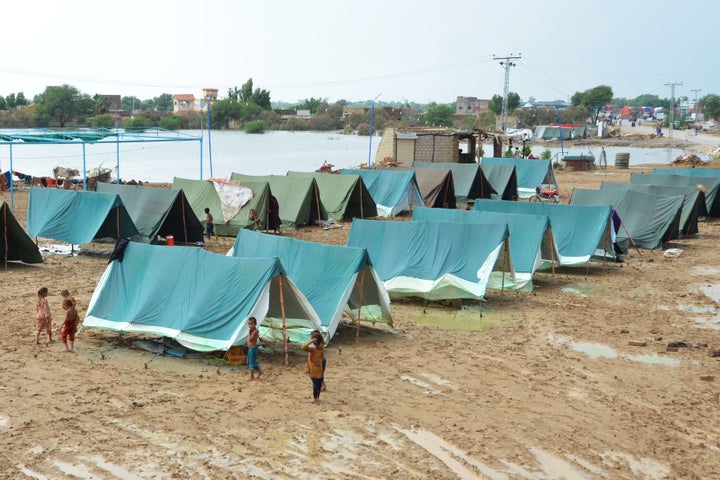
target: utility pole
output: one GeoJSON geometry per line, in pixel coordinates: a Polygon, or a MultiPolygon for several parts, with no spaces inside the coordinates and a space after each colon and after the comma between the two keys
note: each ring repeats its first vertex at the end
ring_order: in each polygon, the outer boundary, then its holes
{"type": "Polygon", "coordinates": [[[507,102],[509,90],[509,68],[517,65],[511,61],[521,58],[520,53],[516,56],[510,53],[510,55],[503,57],[497,57],[493,55],[493,60],[502,60],[498,63],[505,69],[504,84],[504,90],[502,106],[502,111],[501,124],[503,133],[506,133],[507,123],[507,102]]]}
{"type": "Polygon", "coordinates": [[[671,141],[673,137],[674,124],[675,102],[675,87],[683,85],[683,82],[670,82],[663,85],[671,87],[671,116],[669,128],[669,141],[671,141]]]}
{"type": "Polygon", "coordinates": [[[694,113],[695,117],[694,121],[697,122],[699,118],[698,115],[698,92],[702,91],[702,89],[691,89],[691,93],[692,91],[695,95],[694,108],[694,113]]]}

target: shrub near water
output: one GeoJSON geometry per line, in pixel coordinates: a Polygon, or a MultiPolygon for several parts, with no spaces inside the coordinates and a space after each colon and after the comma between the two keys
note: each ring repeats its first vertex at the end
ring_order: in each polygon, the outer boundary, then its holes
{"type": "Polygon", "coordinates": [[[255,121],[250,121],[245,124],[244,131],[249,134],[260,134],[264,133],[266,129],[266,125],[264,121],[260,120],[253,120],[255,121]]]}

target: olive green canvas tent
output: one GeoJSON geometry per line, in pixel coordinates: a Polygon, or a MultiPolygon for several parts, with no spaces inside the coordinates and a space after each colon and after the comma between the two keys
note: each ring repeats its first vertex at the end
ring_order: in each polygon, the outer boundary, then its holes
{"type": "Polygon", "coordinates": [[[325,207],[329,218],[339,221],[343,219],[376,217],[378,213],[376,204],[363,181],[359,175],[340,175],[327,173],[307,172],[299,172],[289,171],[287,176],[310,176],[316,180],[320,195],[320,200],[325,207]]]}
{"type": "Polygon", "coordinates": [[[182,189],[175,189],[153,188],[144,186],[97,182],[96,191],[107,193],[118,194],[122,200],[138,230],[139,234],[133,240],[145,243],[156,243],[160,241],[158,237],[165,238],[172,235],[175,244],[184,244],[199,243],[203,241],[203,226],[186,198],[182,189]]]}
{"type": "Polygon", "coordinates": [[[317,183],[313,177],[297,176],[284,176],[276,175],[258,176],[246,175],[238,173],[231,173],[231,180],[239,180],[243,182],[268,182],[272,192],[278,202],[282,228],[296,228],[297,226],[318,224],[318,220],[327,220],[327,213],[320,197],[317,183]]]}
{"type": "Polygon", "coordinates": [[[223,213],[224,209],[223,201],[213,183],[208,180],[194,180],[175,177],[173,181],[173,188],[183,190],[195,214],[204,226],[206,217],[204,209],[208,207],[214,218],[214,232],[220,236],[235,236],[240,229],[246,228],[255,229],[256,225],[249,218],[249,209],[255,209],[257,216],[264,221],[264,225],[267,225],[268,205],[271,192],[268,182],[242,182],[241,186],[249,188],[252,192],[252,198],[240,208],[235,215],[230,215],[226,218],[223,213]]]}
{"type": "Polygon", "coordinates": [[[572,193],[570,205],[609,205],[616,211],[622,221],[624,227],[617,232],[617,244],[626,249],[632,244],[641,248],[652,249],[662,248],[664,242],[678,238],[680,226],[680,218],[684,199],[684,195],[654,195],[632,190],[602,190],[580,189],[575,188],[572,193]]]}
{"type": "Polygon", "coordinates": [[[4,260],[5,265],[10,261],[19,261],[30,264],[43,263],[43,259],[36,245],[17,221],[9,207],[8,203],[0,199],[0,254],[4,260]]]}

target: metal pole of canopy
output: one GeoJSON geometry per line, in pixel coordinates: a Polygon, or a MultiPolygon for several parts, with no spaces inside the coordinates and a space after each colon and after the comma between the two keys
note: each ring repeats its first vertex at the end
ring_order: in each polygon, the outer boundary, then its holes
{"type": "Polygon", "coordinates": [[[199,179],[202,180],[203,178],[203,143],[202,135],[199,139],[200,153],[199,160],[200,158],[200,172],[199,179]]]}
{"type": "Polygon", "coordinates": [[[210,97],[208,94],[207,101],[207,126],[208,140],[209,162],[209,169],[210,177],[213,177],[212,159],[211,140],[211,112],[210,97]]]}
{"type": "Polygon", "coordinates": [[[85,144],[83,141],[82,145],[83,159],[83,191],[87,191],[87,181],[86,160],[86,153],[85,144]]]}
{"type": "Polygon", "coordinates": [[[282,330],[284,350],[284,357],[285,365],[289,365],[289,358],[288,345],[287,330],[285,309],[283,288],[282,275],[277,276],[279,280],[280,302],[281,306],[282,326],[282,330]]]}
{"type": "Polygon", "coordinates": [[[118,124],[117,110],[116,113],[115,124],[116,146],[116,184],[120,184],[120,148],[118,124]]]}
{"type": "Polygon", "coordinates": [[[13,176],[14,178],[13,159],[13,147],[12,143],[9,143],[9,150],[10,172],[10,187],[11,205],[11,209],[14,213],[14,181],[13,176]]]}

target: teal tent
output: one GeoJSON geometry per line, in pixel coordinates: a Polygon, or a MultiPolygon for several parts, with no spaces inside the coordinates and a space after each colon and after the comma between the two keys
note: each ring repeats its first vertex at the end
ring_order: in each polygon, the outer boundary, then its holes
{"type": "Polygon", "coordinates": [[[282,263],[288,274],[316,311],[329,340],[333,337],[345,310],[353,320],[357,319],[359,306],[361,319],[372,322],[382,322],[392,325],[388,294],[376,273],[365,249],[308,242],[286,237],[271,235],[243,230],[239,232],[234,245],[229,254],[238,257],[277,257],[282,263]]]}
{"type": "Polygon", "coordinates": [[[667,186],[695,186],[702,185],[703,187],[708,215],[712,217],[720,217],[720,175],[716,176],[711,174],[716,170],[694,169],[656,169],[655,174],[643,174],[635,173],[631,174],[631,184],[649,184],[667,186]]]}
{"type": "Polygon", "coordinates": [[[704,192],[693,186],[677,187],[643,184],[632,184],[618,183],[603,181],[600,187],[601,190],[632,190],[644,193],[658,195],[683,195],[684,198],[680,220],[680,233],[687,235],[698,233],[698,217],[707,215],[704,192]]]}
{"type": "Polygon", "coordinates": [[[154,188],[143,186],[98,182],[95,191],[119,195],[138,230],[139,234],[133,240],[145,243],[158,243],[158,236],[163,237],[172,236],[176,244],[202,243],[203,239],[203,226],[191,206],[181,189],[154,188]]]}
{"type": "Polygon", "coordinates": [[[32,237],[41,237],[63,241],[75,245],[97,242],[109,242],[134,236],[138,231],[123,203],[119,195],[91,191],[63,190],[51,188],[31,188],[28,205],[28,234],[32,237]]]}
{"type": "Polygon", "coordinates": [[[681,212],[684,199],[684,195],[654,195],[632,190],[604,190],[574,189],[570,201],[571,205],[610,205],[617,213],[622,221],[624,228],[617,232],[617,242],[621,247],[626,248],[631,244],[648,249],[657,249],[662,248],[663,243],[678,238],[681,212]]]}
{"type": "Polygon", "coordinates": [[[515,165],[504,165],[487,163],[480,165],[483,176],[488,180],[494,191],[499,192],[491,197],[494,199],[507,200],[516,200],[518,197],[518,181],[515,165]]]}
{"type": "Polygon", "coordinates": [[[482,223],[507,223],[510,237],[510,250],[515,276],[514,282],[506,278],[505,289],[532,291],[532,278],[536,270],[551,265],[556,262],[559,257],[552,235],[550,220],[547,215],[537,215],[475,211],[471,210],[417,208],[413,212],[413,221],[467,222],[482,223]]]}
{"type": "Polygon", "coordinates": [[[396,216],[403,212],[411,211],[413,207],[425,205],[417,183],[414,171],[395,171],[380,169],[357,170],[353,169],[342,169],[342,175],[359,175],[363,181],[376,204],[378,216],[389,217],[396,216]]]}
{"type": "Polygon", "coordinates": [[[466,206],[469,201],[479,198],[491,198],[496,192],[484,176],[478,164],[474,163],[456,163],[446,162],[442,163],[422,162],[413,162],[413,168],[418,169],[448,169],[452,171],[457,205],[466,206]]]}
{"type": "Polygon", "coordinates": [[[0,199],[0,242],[0,251],[6,265],[10,261],[19,261],[30,264],[43,263],[43,259],[36,245],[17,221],[9,207],[8,203],[0,199]]]}
{"type": "Polygon", "coordinates": [[[557,181],[552,168],[552,164],[550,160],[535,159],[527,159],[508,157],[501,158],[491,157],[482,157],[480,162],[481,166],[498,165],[511,165],[515,167],[516,171],[518,187],[518,197],[522,199],[531,197],[536,194],[536,187],[545,184],[557,185],[557,181]]]}
{"type": "Polygon", "coordinates": [[[653,172],[654,174],[671,175],[693,176],[698,177],[716,177],[720,178],[720,169],[696,168],[675,169],[669,168],[654,168],[653,172]]]}
{"type": "Polygon", "coordinates": [[[320,194],[320,200],[326,208],[329,218],[339,221],[346,218],[363,218],[374,217],[378,215],[376,204],[364,183],[361,175],[339,175],[326,173],[308,172],[288,172],[287,176],[309,176],[315,178],[320,194]]]}
{"type": "Polygon", "coordinates": [[[173,181],[173,188],[183,190],[195,214],[205,226],[206,216],[203,210],[208,207],[214,218],[214,232],[220,236],[235,236],[239,230],[246,228],[256,229],[256,225],[249,219],[249,209],[255,209],[257,215],[267,226],[268,206],[271,193],[269,184],[265,181],[255,182],[242,182],[242,186],[252,189],[252,198],[239,211],[236,215],[229,215],[227,220],[223,212],[227,209],[211,180],[194,180],[175,177],[173,181]]]}
{"type": "Polygon", "coordinates": [[[297,176],[281,176],[277,175],[257,176],[246,175],[238,173],[231,173],[231,180],[238,180],[244,182],[268,182],[272,193],[278,201],[282,228],[296,228],[297,226],[319,224],[318,220],[327,220],[327,213],[320,199],[317,183],[313,177],[297,176]]]}
{"type": "Polygon", "coordinates": [[[378,273],[391,297],[418,297],[430,300],[454,299],[459,298],[482,299],[494,270],[498,270],[495,274],[502,289],[502,278],[513,278],[512,263],[506,244],[509,238],[507,223],[465,223],[451,222],[355,220],[352,225],[347,244],[353,247],[366,248],[378,273]]]}
{"type": "Polygon", "coordinates": [[[100,279],[92,296],[82,328],[98,328],[127,333],[142,333],[172,338],[187,348],[198,351],[228,350],[232,346],[245,343],[248,331],[247,323],[248,317],[255,317],[261,328],[261,339],[281,339],[284,322],[289,340],[306,341],[311,331],[320,328],[319,319],[309,303],[286,275],[278,258],[236,258],[215,254],[199,248],[178,246],[170,247],[129,242],[122,257],[111,261],[100,279]]]}
{"type": "Polygon", "coordinates": [[[613,236],[612,208],[608,205],[600,206],[587,206],[543,203],[525,202],[512,202],[496,200],[484,200],[475,202],[474,209],[480,211],[491,211],[503,213],[517,213],[541,215],[547,215],[550,219],[557,250],[560,256],[558,260],[561,266],[582,266],[595,257],[614,257],[613,236]]]}

